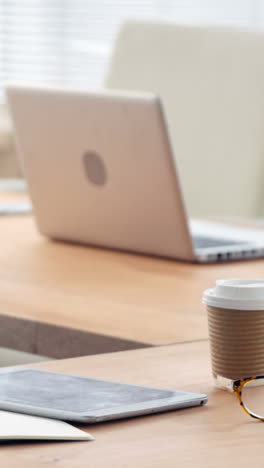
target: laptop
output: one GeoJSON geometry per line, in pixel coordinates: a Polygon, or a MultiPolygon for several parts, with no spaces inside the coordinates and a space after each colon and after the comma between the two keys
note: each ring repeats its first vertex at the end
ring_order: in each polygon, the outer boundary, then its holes
{"type": "Polygon", "coordinates": [[[15,128],[17,143],[30,193],[38,229],[44,235],[54,239],[171,258],[193,262],[209,262],[256,257],[262,257],[264,253],[264,237],[262,233],[249,229],[241,229],[208,222],[193,222],[188,218],[176,160],[170,140],[166,119],[160,98],[152,93],[141,93],[110,91],[89,92],[12,86],[7,89],[8,101],[15,128]]]}

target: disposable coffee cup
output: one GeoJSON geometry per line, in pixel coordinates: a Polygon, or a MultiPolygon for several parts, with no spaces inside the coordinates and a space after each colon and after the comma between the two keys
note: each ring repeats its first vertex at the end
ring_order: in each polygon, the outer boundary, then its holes
{"type": "Polygon", "coordinates": [[[225,279],[221,280],[217,280],[214,288],[206,290],[203,295],[203,303],[207,306],[209,335],[211,355],[212,371],[216,386],[226,388],[230,387],[235,380],[258,375],[264,374],[264,280],[254,279],[250,280],[240,279],[225,279]]]}

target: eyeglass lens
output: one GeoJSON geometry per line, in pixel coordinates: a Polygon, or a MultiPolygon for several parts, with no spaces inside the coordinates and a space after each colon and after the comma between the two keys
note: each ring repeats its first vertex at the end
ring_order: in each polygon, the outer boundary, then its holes
{"type": "Polygon", "coordinates": [[[246,383],[242,391],[242,400],[245,407],[249,412],[261,418],[264,418],[264,378],[260,378],[262,379],[253,380],[246,383]]]}

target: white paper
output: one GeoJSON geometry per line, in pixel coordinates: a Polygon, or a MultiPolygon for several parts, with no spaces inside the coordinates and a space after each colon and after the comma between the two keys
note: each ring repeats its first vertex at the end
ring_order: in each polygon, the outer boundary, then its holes
{"type": "Polygon", "coordinates": [[[11,215],[24,214],[28,214],[32,212],[32,205],[28,202],[11,202],[9,203],[5,202],[1,202],[0,205],[0,215],[11,215]]]}
{"type": "Polygon", "coordinates": [[[4,411],[0,411],[0,440],[16,440],[20,439],[39,440],[94,440],[93,436],[87,432],[80,430],[65,422],[53,419],[39,417],[4,411]]]}

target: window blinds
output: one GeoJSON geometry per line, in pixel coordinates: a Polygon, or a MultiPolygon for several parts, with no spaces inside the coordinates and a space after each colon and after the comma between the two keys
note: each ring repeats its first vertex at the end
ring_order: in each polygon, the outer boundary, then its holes
{"type": "Polygon", "coordinates": [[[0,91],[6,82],[17,82],[79,87],[97,87],[102,83],[114,38],[121,23],[128,18],[169,20],[179,22],[196,22],[234,24],[256,26],[262,23],[263,11],[262,1],[244,0],[101,0],[0,0],[0,91]]]}

